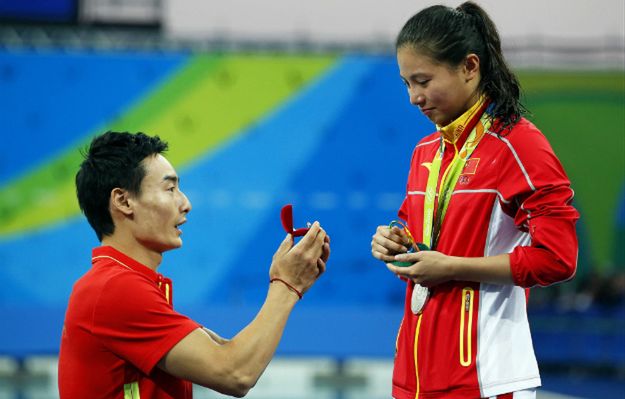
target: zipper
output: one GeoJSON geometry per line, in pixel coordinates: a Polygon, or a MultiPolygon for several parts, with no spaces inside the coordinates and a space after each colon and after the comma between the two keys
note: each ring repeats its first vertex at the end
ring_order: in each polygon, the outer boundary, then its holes
{"type": "Polygon", "coordinates": [[[459,347],[460,364],[464,367],[470,366],[472,361],[472,329],[474,297],[474,289],[466,286],[462,291],[460,322],[459,347]]]}
{"type": "Polygon", "coordinates": [[[415,370],[416,386],[416,390],[415,399],[419,399],[420,387],[419,375],[418,358],[418,341],[421,323],[423,314],[419,314],[418,317],[416,329],[415,333],[414,346],[414,356],[415,370]]]}
{"type": "Polygon", "coordinates": [[[158,275],[158,287],[165,296],[167,303],[171,305],[170,294],[170,284],[167,283],[164,279],[162,275],[158,275]]]}
{"type": "Polygon", "coordinates": [[[404,318],[402,318],[398,331],[396,336],[395,349],[395,354],[396,356],[399,348],[399,340],[400,336],[404,321],[404,318]]]}

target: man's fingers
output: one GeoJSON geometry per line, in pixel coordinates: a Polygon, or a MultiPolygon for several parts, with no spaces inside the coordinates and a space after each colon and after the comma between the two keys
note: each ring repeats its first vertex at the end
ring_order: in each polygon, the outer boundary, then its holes
{"type": "Polygon", "coordinates": [[[327,262],[330,255],[330,247],[329,242],[327,239],[323,245],[322,250],[321,260],[323,260],[323,262],[327,262]]]}
{"type": "Polygon", "coordinates": [[[327,233],[322,228],[318,229],[320,230],[316,237],[315,238],[316,243],[319,247],[323,247],[326,241],[327,233]]]}
{"type": "MultiPolygon", "coordinates": [[[[311,226],[308,232],[305,234],[297,245],[297,246],[301,247],[306,250],[315,244],[315,240],[322,230],[318,221],[315,221],[311,226]]],[[[325,231],[323,234],[325,235],[325,231]]]]}
{"type": "Polygon", "coordinates": [[[287,234],[286,236],[279,246],[277,252],[276,250],[276,255],[282,255],[288,252],[293,246],[294,241],[292,236],[291,234],[287,234]]]}
{"type": "Polygon", "coordinates": [[[324,230],[320,228],[314,240],[310,241],[308,246],[302,247],[302,250],[306,253],[310,255],[310,260],[322,258],[321,257],[323,254],[323,248],[325,244],[325,237],[326,235],[324,230]]]}
{"type": "Polygon", "coordinates": [[[326,262],[320,258],[317,261],[318,277],[319,276],[325,272],[326,268],[326,262]]]}

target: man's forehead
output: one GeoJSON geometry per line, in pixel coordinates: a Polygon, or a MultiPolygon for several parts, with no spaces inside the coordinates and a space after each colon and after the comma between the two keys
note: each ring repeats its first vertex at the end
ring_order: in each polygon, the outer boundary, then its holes
{"type": "Polygon", "coordinates": [[[165,157],[160,154],[155,154],[157,155],[145,157],[147,158],[143,161],[146,172],[146,178],[157,182],[177,180],[179,179],[177,174],[175,170],[169,161],[165,157]]]}

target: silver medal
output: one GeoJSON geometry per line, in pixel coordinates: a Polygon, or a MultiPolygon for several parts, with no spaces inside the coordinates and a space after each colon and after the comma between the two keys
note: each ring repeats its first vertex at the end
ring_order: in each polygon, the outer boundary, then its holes
{"type": "Polygon", "coordinates": [[[411,298],[411,309],[414,314],[420,314],[422,311],[429,297],[430,292],[428,288],[415,283],[413,290],[411,298]]]}

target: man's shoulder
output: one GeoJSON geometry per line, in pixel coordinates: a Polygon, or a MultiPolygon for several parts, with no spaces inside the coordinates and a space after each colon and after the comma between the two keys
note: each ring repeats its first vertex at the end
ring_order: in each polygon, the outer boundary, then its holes
{"type": "Polygon", "coordinates": [[[113,292],[117,292],[127,290],[140,290],[142,286],[149,287],[151,283],[153,284],[148,277],[134,270],[127,268],[112,261],[100,261],[95,265],[86,273],[76,281],[74,288],[74,295],[79,295],[83,292],[94,298],[98,297],[100,293],[113,292]]]}

